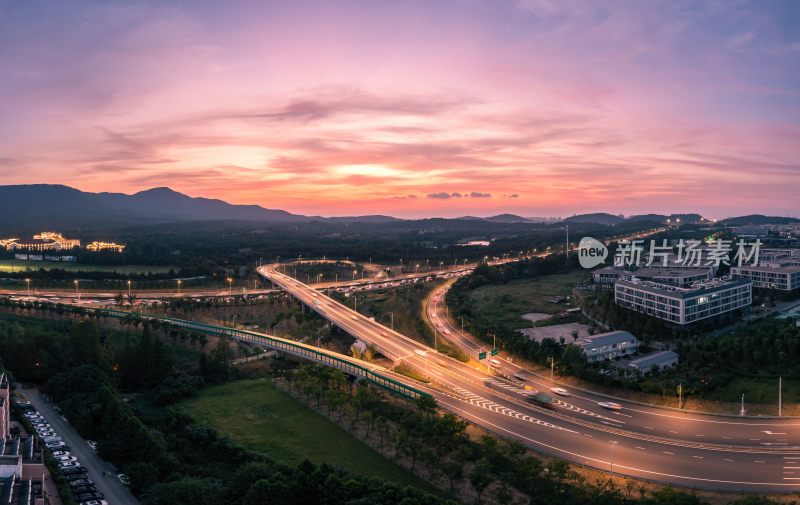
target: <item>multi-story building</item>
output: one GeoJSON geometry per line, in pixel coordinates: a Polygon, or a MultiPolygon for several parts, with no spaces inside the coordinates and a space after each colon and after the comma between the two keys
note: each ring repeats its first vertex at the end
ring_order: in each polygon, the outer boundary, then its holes
{"type": "Polygon", "coordinates": [[[800,257],[777,260],[764,262],[760,262],[758,266],[753,266],[731,267],[731,273],[734,278],[750,280],[755,288],[775,289],[785,291],[791,291],[800,289],[800,257]]]}
{"type": "Polygon", "coordinates": [[[116,252],[123,252],[126,246],[112,242],[94,241],[87,246],[87,250],[93,251],[112,250],[116,252]]]}
{"type": "Polygon", "coordinates": [[[6,249],[16,251],[51,251],[70,250],[81,245],[80,240],[76,239],[68,239],[59,233],[53,232],[43,232],[33,236],[33,239],[29,241],[23,241],[17,238],[7,239],[0,241],[0,245],[3,245],[6,249]]]}
{"type": "Polygon", "coordinates": [[[625,357],[636,353],[640,345],[640,341],[630,333],[626,331],[614,331],[610,332],[589,336],[579,340],[575,343],[581,347],[589,363],[594,362],[614,359],[618,357],[625,357]]]}
{"type": "Polygon", "coordinates": [[[34,437],[10,437],[10,388],[5,373],[0,372],[0,416],[2,433],[0,433],[0,503],[4,504],[25,505],[43,505],[50,502],[45,496],[42,484],[48,471],[42,462],[42,450],[34,437]]]}
{"type": "Polygon", "coordinates": [[[667,284],[644,281],[634,277],[628,280],[620,280],[615,283],[615,300],[618,305],[659,318],[674,324],[685,325],[741,309],[748,309],[752,302],[752,284],[749,280],[724,278],[695,283],[687,287],[680,287],[667,284]]]}
{"type": "Polygon", "coordinates": [[[628,280],[634,277],[644,280],[678,286],[687,286],[693,283],[712,279],[714,271],[713,267],[665,267],[659,266],[643,267],[631,270],[615,266],[609,266],[592,271],[593,282],[600,284],[611,284],[620,279],[628,280]]]}

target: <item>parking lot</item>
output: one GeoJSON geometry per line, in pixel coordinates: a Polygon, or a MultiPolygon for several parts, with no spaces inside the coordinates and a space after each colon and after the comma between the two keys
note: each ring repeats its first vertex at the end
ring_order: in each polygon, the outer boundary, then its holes
{"type": "Polygon", "coordinates": [[[53,405],[45,402],[37,390],[18,388],[16,393],[31,402],[32,409],[24,414],[34,427],[43,444],[50,447],[51,454],[61,461],[62,471],[70,482],[77,500],[82,505],[139,505],[134,497],[85,439],[80,436],[68,422],[55,410],[53,405]]]}

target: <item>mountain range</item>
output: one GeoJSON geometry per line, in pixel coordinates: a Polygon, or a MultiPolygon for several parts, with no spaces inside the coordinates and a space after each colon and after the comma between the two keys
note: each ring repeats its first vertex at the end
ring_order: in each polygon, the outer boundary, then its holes
{"type": "MultiPolygon", "coordinates": [[[[192,221],[237,221],[271,223],[299,223],[316,221],[342,224],[353,223],[381,224],[404,221],[390,216],[376,215],[332,217],[308,216],[290,213],[283,210],[266,208],[256,205],[236,205],[217,199],[191,197],[166,187],[153,188],[130,195],[106,192],[97,193],[85,192],[63,185],[32,184],[0,186],[0,226],[6,230],[35,230],[82,227],[87,228],[104,228],[192,221]]],[[[606,213],[579,214],[563,220],[567,222],[613,225],[626,222],[651,221],[663,223],[680,218],[682,223],[702,222],[702,217],[697,214],[674,214],[670,215],[650,214],[625,217],[606,213]]],[[[542,223],[543,218],[528,218],[512,214],[501,214],[488,217],[465,216],[457,219],[510,224],[519,223],[542,223]]],[[[726,224],[756,224],[768,222],[784,223],[800,221],[796,219],[752,215],[727,219],[726,224]]]]}

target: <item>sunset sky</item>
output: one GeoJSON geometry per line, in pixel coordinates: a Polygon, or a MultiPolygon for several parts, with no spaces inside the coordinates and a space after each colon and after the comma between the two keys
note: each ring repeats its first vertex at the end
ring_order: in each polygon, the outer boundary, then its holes
{"type": "Polygon", "coordinates": [[[511,212],[527,216],[559,216],[598,211],[627,214],[649,212],[700,212],[711,219],[754,212],[800,216],[800,1],[581,1],[569,0],[153,1],[80,1],[0,0],[0,184],[59,183],[90,191],[132,192],[163,185],[188,194],[321,215],[388,214],[402,217],[484,215],[511,212]]]}

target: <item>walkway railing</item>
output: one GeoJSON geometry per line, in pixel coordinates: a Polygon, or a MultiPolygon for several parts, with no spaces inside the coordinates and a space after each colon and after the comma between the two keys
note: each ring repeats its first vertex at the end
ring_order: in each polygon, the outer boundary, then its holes
{"type": "Polygon", "coordinates": [[[225,335],[240,341],[258,344],[273,349],[339,369],[351,376],[361,377],[388,390],[410,398],[430,397],[430,394],[398,381],[384,374],[379,367],[372,368],[346,356],[330,351],[323,350],[309,345],[282,338],[250,331],[156,315],[150,315],[113,309],[99,309],[90,309],[101,315],[118,318],[135,318],[156,320],[176,326],[214,335],[225,335]]]}

